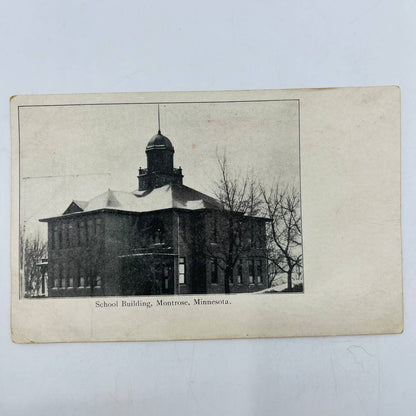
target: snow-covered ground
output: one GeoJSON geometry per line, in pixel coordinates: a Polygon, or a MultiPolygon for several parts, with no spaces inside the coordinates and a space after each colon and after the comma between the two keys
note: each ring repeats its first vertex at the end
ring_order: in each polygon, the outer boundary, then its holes
{"type": "Polygon", "coordinates": [[[270,288],[265,289],[254,293],[260,294],[263,293],[277,293],[281,292],[285,289],[287,288],[287,283],[280,283],[282,284],[275,285],[270,288]]]}
{"type": "MultiPolygon", "coordinates": [[[[263,290],[255,292],[251,292],[256,294],[269,293],[280,293],[287,289],[287,278],[283,276],[276,279],[275,280],[270,288],[267,288],[263,290]]],[[[303,279],[293,279],[292,282],[292,286],[294,286],[298,284],[303,283],[303,279]]]]}

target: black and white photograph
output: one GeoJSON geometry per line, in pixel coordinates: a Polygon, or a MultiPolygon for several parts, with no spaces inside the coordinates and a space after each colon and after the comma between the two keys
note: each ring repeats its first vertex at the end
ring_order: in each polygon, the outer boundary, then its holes
{"type": "Polygon", "coordinates": [[[304,292],[300,173],[300,107],[298,99],[277,100],[82,104],[50,105],[24,105],[19,108],[20,181],[20,298],[61,297],[232,294],[251,293],[272,295],[304,292]]]}
{"type": "Polygon", "coordinates": [[[416,191],[416,2],[411,0],[218,1],[200,2],[186,0],[157,2],[104,0],[36,1],[20,0],[1,3],[0,164],[3,195],[0,199],[0,267],[0,416],[216,416],[414,416],[416,405],[414,382],[416,370],[416,191]]]}

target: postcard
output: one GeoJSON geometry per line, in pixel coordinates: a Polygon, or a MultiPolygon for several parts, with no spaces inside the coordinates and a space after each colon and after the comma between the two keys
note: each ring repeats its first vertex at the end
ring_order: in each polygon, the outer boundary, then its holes
{"type": "Polygon", "coordinates": [[[393,86],[381,87],[205,92],[176,92],[13,96],[10,101],[11,111],[12,169],[11,268],[11,332],[14,343],[180,340],[402,333],[403,327],[401,244],[400,88],[393,86]]]}

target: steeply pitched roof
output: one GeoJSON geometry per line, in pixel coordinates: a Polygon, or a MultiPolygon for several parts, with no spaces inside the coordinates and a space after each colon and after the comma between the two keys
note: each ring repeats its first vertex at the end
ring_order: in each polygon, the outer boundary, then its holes
{"type": "Polygon", "coordinates": [[[63,214],[68,214],[77,212],[81,212],[84,210],[88,203],[88,201],[85,201],[73,200],[63,214]]]}

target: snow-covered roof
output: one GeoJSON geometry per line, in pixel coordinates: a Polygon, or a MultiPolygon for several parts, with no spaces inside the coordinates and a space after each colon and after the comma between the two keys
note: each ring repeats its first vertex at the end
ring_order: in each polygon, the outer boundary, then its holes
{"type": "Polygon", "coordinates": [[[73,202],[80,208],[84,210],[88,203],[88,201],[73,200],[73,202]]]}
{"type": "MultiPolygon", "coordinates": [[[[220,209],[220,203],[215,199],[207,195],[186,186],[177,184],[168,184],[161,187],[148,191],[137,191],[129,192],[110,190],[110,189],[88,201],[72,201],[63,214],[67,215],[85,212],[89,212],[106,209],[140,213],[168,209],[184,209],[189,210],[212,209],[220,209]]],[[[40,221],[49,220],[47,218],[40,221]]]]}

